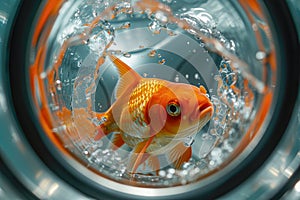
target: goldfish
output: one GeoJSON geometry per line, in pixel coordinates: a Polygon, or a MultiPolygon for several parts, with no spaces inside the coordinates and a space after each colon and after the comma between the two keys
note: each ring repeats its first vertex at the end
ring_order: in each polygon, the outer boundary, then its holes
{"type": "Polygon", "coordinates": [[[208,96],[207,91],[204,86],[197,87],[189,84],[173,82],[156,78],[145,78],[141,76],[129,66],[113,54],[107,54],[118,71],[120,78],[116,88],[116,100],[106,112],[96,114],[98,120],[102,121],[97,130],[94,140],[97,141],[110,134],[114,133],[111,141],[113,145],[113,149],[116,150],[126,144],[132,149],[128,164],[128,170],[135,174],[139,166],[147,161],[149,166],[154,170],[160,169],[160,164],[159,155],[165,155],[169,163],[177,169],[181,167],[184,162],[188,162],[192,155],[192,150],[191,146],[185,144],[186,138],[194,136],[206,125],[211,118],[214,112],[213,105],[208,96]]]}

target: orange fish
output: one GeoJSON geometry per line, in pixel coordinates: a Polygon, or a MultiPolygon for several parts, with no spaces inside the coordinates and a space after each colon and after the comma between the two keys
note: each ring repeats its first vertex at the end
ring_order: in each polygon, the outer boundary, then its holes
{"type": "Polygon", "coordinates": [[[154,171],[160,169],[160,164],[159,155],[166,155],[168,161],[176,168],[180,168],[183,163],[189,161],[192,154],[191,147],[185,145],[186,138],[193,136],[198,133],[211,118],[213,114],[213,106],[210,100],[207,96],[207,91],[203,86],[197,87],[192,85],[181,83],[174,83],[169,81],[153,78],[143,78],[130,67],[115,56],[109,54],[110,59],[115,65],[120,75],[120,79],[116,91],[116,100],[108,110],[104,113],[97,114],[98,119],[103,122],[98,128],[98,132],[94,139],[99,140],[104,136],[115,132],[112,141],[115,150],[125,144],[132,148],[132,153],[129,159],[128,168],[133,174],[140,165],[148,160],[148,164],[154,171]]]}

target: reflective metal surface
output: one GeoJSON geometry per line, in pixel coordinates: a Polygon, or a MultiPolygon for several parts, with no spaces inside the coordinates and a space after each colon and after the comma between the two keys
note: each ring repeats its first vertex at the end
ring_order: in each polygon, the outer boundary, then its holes
{"type": "MultiPolygon", "coordinates": [[[[299,172],[300,160],[300,95],[298,95],[298,102],[296,106],[293,114],[292,121],[289,126],[282,140],[270,158],[267,159],[265,164],[245,182],[237,188],[222,198],[227,199],[248,199],[252,198],[261,199],[267,199],[271,198],[288,182],[292,175],[296,173],[297,169],[299,172]]],[[[297,194],[299,197],[299,183],[297,183],[292,190],[285,195],[286,199],[297,199],[297,194]]]]}
{"type": "MultiPolygon", "coordinates": [[[[16,122],[14,111],[11,103],[7,72],[4,66],[8,66],[8,40],[11,27],[13,23],[15,13],[18,9],[19,1],[11,0],[13,1],[0,0],[0,11],[0,61],[1,65],[0,74],[0,124],[1,130],[0,134],[1,138],[0,143],[1,160],[5,163],[11,172],[17,177],[21,184],[29,190],[35,196],[40,199],[86,199],[85,195],[75,190],[54,174],[41,161],[26,140],[19,125],[16,122]]],[[[0,198],[3,199],[25,198],[24,194],[18,192],[21,191],[18,185],[9,185],[9,183],[5,183],[0,175],[0,198]]]]}
{"type": "MultiPolygon", "coordinates": [[[[4,170],[0,174],[0,199],[18,199],[29,198],[34,196],[40,199],[89,199],[91,198],[84,192],[73,187],[74,183],[70,184],[70,180],[63,178],[50,169],[38,156],[23,134],[23,130],[18,123],[11,99],[11,93],[9,85],[9,78],[7,74],[10,31],[14,24],[14,18],[21,2],[17,0],[0,0],[0,130],[0,154],[2,169],[8,169],[17,180],[13,182],[4,170]],[[24,188],[20,191],[18,187],[24,188]],[[23,191],[29,194],[22,194],[23,191]]],[[[274,197],[291,179],[300,168],[300,89],[298,92],[297,103],[294,108],[288,127],[285,131],[283,136],[273,152],[258,169],[237,187],[221,197],[219,199],[268,199],[274,197]]],[[[167,198],[169,194],[179,194],[191,190],[195,190],[202,185],[193,184],[181,187],[172,187],[162,190],[128,186],[100,177],[95,178],[95,174],[87,170],[75,161],[70,156],[66,155],[65,159],[68,164],[74,167],[69,169],[83,172],[81,178],[94,179],[92,184],[97,184],[102,185],[105,191],[109,190],[110,197],[102,197],[105,198],[116,198],[121,196],[124,198],[138,198],[154,197],[167,198]],[[132,193],[134,196],[127,195],[132,193]]],[[[286,191],[282,191],[281,199],[294,199],[296,200],[300,198],[300,180],[298,175],[298,181],[286,191]]],[[[287,0],[296,24],[300,24],[300,3],[296,0],[287,0]]],[[[298,34],[300,40],[300,26],[298,25],[298,34]]],[[[230,174],[230,169],[222,173],[230,174]]],[[[20,105],[22,101],[20,98],[20,105]]]]}

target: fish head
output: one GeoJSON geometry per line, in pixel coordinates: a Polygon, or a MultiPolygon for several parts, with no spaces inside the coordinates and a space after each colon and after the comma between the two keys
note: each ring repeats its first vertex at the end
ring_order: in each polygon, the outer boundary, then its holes
{"type": "Polygon", "coordinates": [[[207,95],[206,89],[202,86],[198,87],[192,85],[180,83],[169,83],[162,88],[154,95],[153,95],[148,104],[148,108],[147,110],[150,117],[149,121],[155,122],[162,132],[173,137],[178,136],[176,137],[183,138],[193,135],[200,131],[203,127],[211,118],[213,114],[213,105],[207,95]]]}

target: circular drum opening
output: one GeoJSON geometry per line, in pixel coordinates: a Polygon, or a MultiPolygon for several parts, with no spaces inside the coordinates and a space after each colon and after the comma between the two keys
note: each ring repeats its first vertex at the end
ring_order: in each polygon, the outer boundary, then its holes
{"type": "Polygon", "coordinates": [[[148,0],[132,1],[104,1],[94,0],[78,1],[59,1],[42,5],[31,32],[28,54],[28,70],[26,74],[31,107],[34,112],[31,116],[39,122],[38,134],[47,148],[73,176],[84,178],[86,183],[99,190],[117,190],[126,195],[161,196],[181,194],[196,190],[204,190],[210,185],[224,183],[228,175],[237,170],[260,143],[267,129],[280,98],[279,94],[285,83],[285,68],[278,68],[278,62],[282,59],[274,41],[273,26],[270,22],[264,6],[256,1],[251,2],[245,1],[152,1],[148,0]]]}

